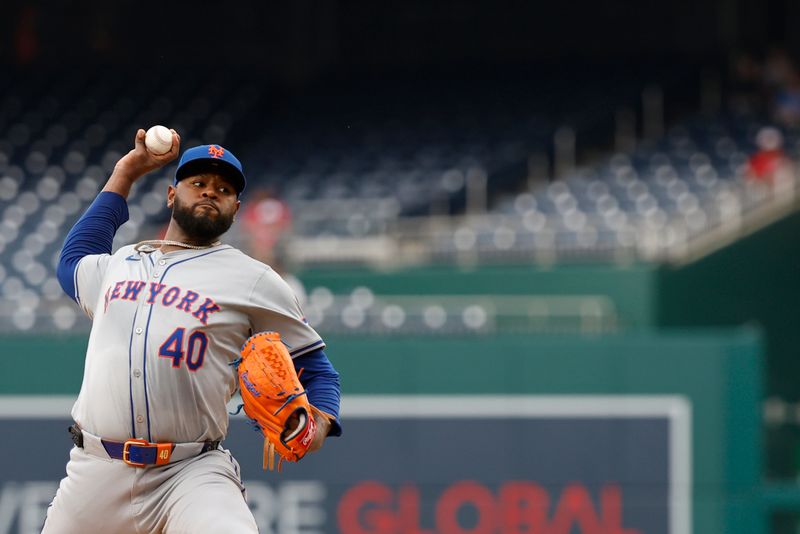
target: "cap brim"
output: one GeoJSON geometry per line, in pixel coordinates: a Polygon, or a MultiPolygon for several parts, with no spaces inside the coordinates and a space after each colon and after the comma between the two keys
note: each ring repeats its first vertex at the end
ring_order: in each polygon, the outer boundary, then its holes
{"type": "Polygon", "coordinates": [[[236,189],[238,194],[244,190],[245,184],[245,180],[241,171],[232,164],[224,160],[216,158],[204,158],[190,161],[181,166],[176,173],[176,181],[180,181],[186,178],[210,172],[218,174],[222,176],[232,184],[236,189]]]}

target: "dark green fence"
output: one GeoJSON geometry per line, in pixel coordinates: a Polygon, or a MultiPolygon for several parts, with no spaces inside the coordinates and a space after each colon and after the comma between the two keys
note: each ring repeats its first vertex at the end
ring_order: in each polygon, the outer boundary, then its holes
{"type": "MultiPolygon", "coordinates": [[[[445,337],[386,336],[382,337],[342,336],[327,338],[330,356],[341,373],[344,394],[552,394],[681,395],[692,404],[693,533],[759,534],[764,532],[759,497],[761,490],[760,404],[762,355],[759,337],[754,330],[740,329],[698,333],[681,332],[567,337],[520,335],[445,337]]],[[[86,340],[84,336],[55,339],[5,336],[0,343],[0,394],[76,393],[80,386],[86,340]]]]}

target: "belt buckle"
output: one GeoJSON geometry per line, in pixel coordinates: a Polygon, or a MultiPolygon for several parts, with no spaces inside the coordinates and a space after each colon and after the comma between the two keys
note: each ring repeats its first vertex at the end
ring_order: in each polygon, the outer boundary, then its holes
{"type": "Polygon", "coordinates": [[[145,447],[152,446],[150,443],[145,440],[141,439],[129,439],[124,442],[122,456],[122,460],[128,465],[134,467],[145,467],[146,464],[142,463],[134,462],[129,459],[130,455],[130,451],[129,450],[131,446],[136,445],[145,447]]]}
{"type": "Polygon", "coordinates": [[[122,460],[128,465],[134,467],[144,467],[151,464],[158,465],[168,464],[174,447],[173,443],[151,443],[143,439],[129,439],[123,443],[122,460]],[[145,463],[134,462],[130,460],[130,447],[134,445],[144,448],[156,449],[155,462],[145,463]]]}

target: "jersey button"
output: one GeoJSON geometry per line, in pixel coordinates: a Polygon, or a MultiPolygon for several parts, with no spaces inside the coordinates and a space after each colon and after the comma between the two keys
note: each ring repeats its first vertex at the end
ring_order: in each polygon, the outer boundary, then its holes
{"type": "Polygon", "coordinates": [[[160,266],[161,264],[162,266],[166,264],[166,261],[165,260],[161,260],[158,262],[160,266]]]}
{"type": "Polygon", "coordinates": [[[144,417],[142,415],[138,415],[137,418],[137,422],[142,423],[144,421],[144,417]]]}
{"type": "Polygon", "coordinates": [[[144,330],[140,327],[137,327],[135,331],[137,334],[141,334],[143,331],[144,330]]]}
{"type": "Polygon", "coordinates": [[[141,374],[140,370],[136,369],[133,372],[134,377],[138,378],[142,375],[141,374]]]}
{"type": "Polygon", "coordinates": [[[154,271],[152,276],[155,278],[159,276],[160,273],[158,271],[154,271]]]}

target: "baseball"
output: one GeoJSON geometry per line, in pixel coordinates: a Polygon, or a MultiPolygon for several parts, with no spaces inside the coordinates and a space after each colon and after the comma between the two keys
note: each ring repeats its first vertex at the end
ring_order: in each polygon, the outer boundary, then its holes
{"type": "Polygon", "coordinates": [[[161,125],[156,125],[149,128],[146,133],[145,142],[146,147],[152,154],[159,155],[167,153],[171,148],[173,140],[171,131],[167,128],[161,125]]]}

